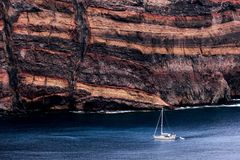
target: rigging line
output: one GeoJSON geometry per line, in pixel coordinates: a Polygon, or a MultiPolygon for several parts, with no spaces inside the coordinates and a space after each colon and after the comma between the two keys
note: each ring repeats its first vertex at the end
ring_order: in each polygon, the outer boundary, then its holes
{"type": "Polygon", "coordinates": [[[154,132],[154,136],[155,136],[158,128],[161,116],[161,111],[158,119],[157,125],[154,132]]]}
{"type": "Polygon", "coordinates": [[[170,130],[169,124],[167,119],[166,112],[164,112],[164,115],[165,119],[164,119],[166,123],[166,125],[165,125],[167,129],[167,131],[171,131],[170,130]]]}

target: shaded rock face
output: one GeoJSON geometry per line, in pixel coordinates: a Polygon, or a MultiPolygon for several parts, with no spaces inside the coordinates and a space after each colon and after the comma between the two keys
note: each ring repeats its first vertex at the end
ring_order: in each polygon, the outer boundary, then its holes
{"type": "Polygon", "coordinates": [[[240,91],[239,87],[240,81],[240,4],[239,0],[107,0],[17,0],[0,1],[0,109],[14,111],[59,109],[84,110],[98,110],[151,109],[163,106],[173,106],[217,103],[221,100],[227,100],[235,96],[240,96],[240,91]]]}

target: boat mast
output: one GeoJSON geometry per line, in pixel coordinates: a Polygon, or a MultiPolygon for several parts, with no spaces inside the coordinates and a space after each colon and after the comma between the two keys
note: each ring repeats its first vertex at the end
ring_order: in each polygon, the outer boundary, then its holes
{"type": "Polygon", "coordinates": [[[161,114],[161,136],[163,133],[163,111],[164,109],[162,107],[161,114]]]}
{"type": "Polygon", "coordinates": [[[154,132],[154,137],[156,135],[157,131],[161,118],[161,112],[160,112],[157,124],[154,132]]]}

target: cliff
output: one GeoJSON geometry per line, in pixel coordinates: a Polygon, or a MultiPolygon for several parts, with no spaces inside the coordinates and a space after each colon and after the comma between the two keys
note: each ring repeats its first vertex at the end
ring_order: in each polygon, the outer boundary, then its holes
{"type": "Polygon", "coordinates": [[[111,109],[115,110],[134,109],[151,109],[163,106],[175,106],[218,103],[222,100],[228,100],[232,97],[240,96],[240,37],[240,0],[234,0],[106,0],[2,0],[0,6],[0,109],[14,111],[62,109],[81,110],[94,110],[111,109]]]}

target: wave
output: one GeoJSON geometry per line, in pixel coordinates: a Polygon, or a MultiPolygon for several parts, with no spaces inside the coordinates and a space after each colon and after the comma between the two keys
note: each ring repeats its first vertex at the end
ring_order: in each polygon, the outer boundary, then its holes
{"type": "Polygon", "coordinates": [[[70,111],[70,113],[81,114],[87,114],[85,113],[93,114],[97,114],[95,113],[100,114],[121,114],[128,113],[143,112],[153,112],[153,110],[126,110],[122,111],[102,111],[92,112],[78,111],[70,111]]]}
{"type": "MultiPolygon", "coordinates": [[[[90,114],[120,114],[129,113],[146,112],[153,112],[157,110],[131,110],[115,111],[108,111],[100,110],[102,111],[97,111],[93,112],[95,111],[90,112],[80,111],[69,111],[70,113],[79,114],[87,114],[85,113],[90,114]]],[[[240,103],[236,103],[238,104],[230,104],[214,105],[209,105],[193,106],[186,106],[175,108],[175,110],[186,110],[195,109],[212,108],[235,108],[240,107],[240,103]]],[[[166,111],[168,111],[167,109],[166,111]]]]}
{"type": "Polygon", "coordinates": [[[174,110],[179,110],[194,109],[209,108],[231,108],[240,107],[240,103],[238,104],[229,104],[215,105],[209,105],[195,106],[186,106],[177,108],[174,110]]]}
{"type": "Polygon", "coordinates": [[[236,101],[240,101],[240,99],[232,99],[230,100],[235,102],[236,101]]]}
{"type": "Polygon", "coordinates": [[[85,114],[85,112],[83,111],[69,111],[70,113],[81,114],[85,114]]]}
{"type": "Polygon", "coordinates": [[[104,113],[109,114],[115,114],[124,113],[128,113],[141,112],[152,112],[152,110],[128,110],[124,111],[107,111],[104,113]]]}

